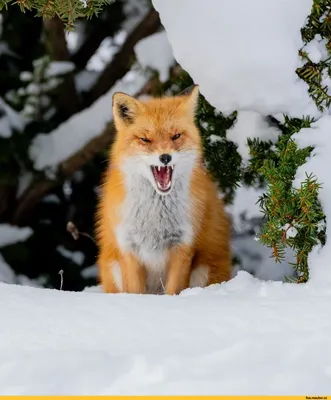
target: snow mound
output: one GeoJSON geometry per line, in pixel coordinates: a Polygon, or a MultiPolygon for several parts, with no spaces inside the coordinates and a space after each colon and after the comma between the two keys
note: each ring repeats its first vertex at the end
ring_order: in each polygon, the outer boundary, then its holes
{"type": "Polygon", "coordinates": [[[331,317],[330,313],[331,289],[315,290],[307,285],[296,285],[262,282],[243,272],[227,283],[203,289],[197,288],[185,291],[179,296],[127,295],[110,295],[91,292],[76,293],[0,284],[1,309],[0,352],[0,395],[169,395],[173,394],[186,395],[249,395],[320,395],[331,391],[331,317]]]}
{"type": "Polygon", "coordinates": [[[249,110],[256,111],[264,115],[282,113],[287,113],[292,116],[301,117],[305,114],[314,115],[319,112],[307,93],[308,86],[297,76],[295,71],[302,63],[297,51],[303,46],[300,31],[312,8],[312,0],[271,1],[261,0],[241,0],[231,1],[209,0],[202,2],[198,0],[153,0],[153,4],[160,15],[161,21],[164,26],[173,49],[175,58],[199,85],[201,92],[211,104],[224,113],[229,113],[235,110],[249,110]]]}
{"type": "Polygon", "coordinates": [[[159,72],[159,77],[161,82],[166,82],[169,78],[169,72],[170,68],[174,63],[173,52],[168,40],[166,32],[162,31],[149,36],[138,42],[134,49],[137,59],[140,65],[144,68],[149,67],[159,72]]]}

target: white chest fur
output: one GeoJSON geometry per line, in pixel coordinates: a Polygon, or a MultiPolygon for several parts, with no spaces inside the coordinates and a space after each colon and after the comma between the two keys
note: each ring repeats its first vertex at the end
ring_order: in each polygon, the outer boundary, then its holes
{"type": "Polygon", "coordinates": [[[180,243],[191,243],[193,231],[191,220],[191,210],[189,198],[189,184],[187,179],[176,179],[172,190],[170,194],[163,196],[157,193],[149,181],[143,176],[136,175],[127,181],[127,190],[126,197],[121,210],[121,222],[116,231],[118,244],[123,251],[130,251],[134,253],[145,267],[147,271],[147,284],[149,292],[157,292],[164,281],[167,259],[168,249],[180,243]]]}

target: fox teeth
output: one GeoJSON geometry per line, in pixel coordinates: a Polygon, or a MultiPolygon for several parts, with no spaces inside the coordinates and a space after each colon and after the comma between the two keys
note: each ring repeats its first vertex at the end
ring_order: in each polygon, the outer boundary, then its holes
{"type": "Polygon", "coordinates": [[[160,171],[160,167],[158,166],[156,166],[157,171],[160,171]]]}

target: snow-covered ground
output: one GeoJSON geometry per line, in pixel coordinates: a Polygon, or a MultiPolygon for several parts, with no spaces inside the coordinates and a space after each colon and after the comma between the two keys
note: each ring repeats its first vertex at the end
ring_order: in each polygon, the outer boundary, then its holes
{"type": "Polygon", "coordinates": [[[321,290],[305,285],[261,282],[242,271],[230,282],[205,289],[190,289],[177,296],[129,295],[112,295],[90,292],[75,293],[0,284],[1,318],[0,341],[0,394],[62,395],[167,394],[252,394],[277,394],[320,395],[331,392],[331,316],[330,312],[331,288],[321,290]]]}

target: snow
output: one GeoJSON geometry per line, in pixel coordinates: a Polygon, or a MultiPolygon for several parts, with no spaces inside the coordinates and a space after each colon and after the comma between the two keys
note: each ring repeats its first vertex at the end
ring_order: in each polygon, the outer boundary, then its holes
{"type": "Polygon", "coordinates": [[[231,214],[232,218],[233,227],[237,233],[244,232],[247,228],[247,226],[251,228],[251,220],[256,218],[257,219],[261,219],[263,215],[261,212],[258,201],[260,196],[261,196],[265,193],[265,189],[258,189],[252,186],[246,186],[240,185],[236,190],[234,200],[232,204],[227,206],[227,211],[231,214]]]}
{"type": "Polygon", "coordinates": [[[153,0],[153,4],[159,13],[174,52],[174,57],[200,87],[200,91],[212,105],[225,114],[235,111],[256,111],[263,115],[286,113],[294,117],[302,117],[302,115],[319,115],[317,108],[307,92],[308,87],[296,74],[296,68],[302,65],[298,52],[303,46],[300,31],[312,8],[312,0],[271,1],[259,0],[242,0],[230,1],[208,0],[202,3],[201,0],[153,0]]]}
{"type": "Polygon", "coordinates": [[[23,82],[28,82],[32,81],[33,77],[33,74],[29,71],[22,71],[20,74],[20,80],[23,82]]]}
{"type": "Polygon", "coordinates": [[[72,54],[76,52],[80,47],[86,38],[85,27],[84,21],[79,20],[75,20],[75,29],[70,31],[66,31],[65,34],[66,41],[68,50],[72,54]]]}
{"type": "Polygon", "coordinates": [[[197,288],[183,292],[181,296],[123,295],[110,295],[89,291],[77,293],[0,284],[0,301],[7,306],[1,308],[0,352],[1,356],[0,377],[0,395],[7,395],[200,395],[322,395],[331,391],[331,319],[329,307],[331,296],[331,289],[316,290],[308,285],[295,285],[273,282],[262,282],[241,271],[232,281],[222,285],[216,285],[204,290],[197,288]]]}
{"type": "Polygon", "coordinates": [[[124,78],[113,86],[105,95],[101,97],[89,108],[77,113],[59,126],[51,132],[46,134],[40,133],[33,140],[29,150],[29,155],[34,164],[35,169],[42,170],[47,167],[53,168],[69,157],[80,149],[92,139],[101,134],[107,124],[112,118],[112,97],[115,92],[119,91],[134,95],[140,90],[147,81],[148,77],[146,74],[133,74],[129,72],[124,78]]]}
{"type": "Polygon", "coordinates": [[[43,277],[39,277],[38,279],[31,279],[24,275],[17,275],[16,280],[16,282],[13,282],[23,286],[27,286],[31,287],[40,288],[45,284],[43,277]]]}
{"type": "Polygon", "coordinates": [[[306,45],[304,50],[307,54],[310,60],[314,63],[318,63],[322,61],[325,61],[328,57],[328,51],[326,46],[328,42],[319,35],[315,35],[315,38],[306,45]]]}
{"type": "Polygon", "coordinates": [[[75,69],[75,65],[71,62],[67,61],[52,61],[49,65],[47,69],[45,74],[47,78],[55,77],[60,75],[64,75],[68,73],[73,71],[75,69]]]}
{"type": "Polygon", "coordinates": [[[13,284],[11,283],[15,283],[15,274],[8,264],[6,262],[0,253],[0,282],[8,283],[13,284]]]}
{"type": "Polygon", "coordinates": [[[256,138],[262,141],[271,141],[272,143],[276,143],[281,132],[277,126],[271,125],[265,117],[254,111],[242,111],[239,112],[236,120],[231,128],[227,132],[227,139],[235,143],[238,147],[238,151],[242,158],[243,163],[245,164],[249,161],[250,155],[250,150],[247,141],[248,138],[252,139],[256,138]]]}
{"type": "Polygon", "coordinates": [[[10,50],[10,49],[7,43],[0,41],[0,56],[5,55],[7,55],[13,57],[18,58],[17,54],[10,50]]]}
{"type": "Polygon", "coordinates": [[[168,41],[166,32],[162,31],[149,36],[138,42],[134,49],[137,59],[140,65],[144,68],[150,67],[150,68],[159,72],[159,77],[161,82],[165,82],[169,79],[169,75],[170,67],[174,64],[174,60],[173,53],[171,46],[168,41]]]}
{"type": "Polygon", "coordinates": [[[132,31],[142,19],[148,12],[150,8],[149,0],[144,0],[140,1],[134,0],[126,0],[123,5],[123,10],[126,16],[125,20],[124,20],[122,25],[124,30],[128,32],[132,31]]]}
{"type": "Polygon", "coordinates": [[[95,71],[83,70],[81,71],[75,75],[75,80],[76,88],[79,93],[84,92],[88,92],[93,86],[97,80],[100,75],[100,71],[95,71]]]}
{"type": "Polygon", "coordinates": [[[233,253],[240,256],[241,265],[238,269],[248,272],[258,279],[268,281],[285,281],[286,278],[293,277],[295,273],[293,266],[289,263],[295,263],[295,253],[289,248],[285,248],[285,256],[283,262],[276,262],[272,254],[271,249],[264,245],[251,235],[246,235],[248,236],[236,237],[231,241],[233,253]]]}
{"type": "Polygon", "coordinates": [[[0,247],[3,247],[14,244],[14,243],[21,242],[26,240],[30,237],[33,232],[31,228],[29,227],[18,227],[7,224],[0,224],[0,247]]]}
{"type": "Polygon", "coordinates": [[[211,134],[208,138],[209,142],[212,144],[219,143],[217,142],[222,142],[223,140],[224,139],[220,136],[214,135],[216,134],[211,134]]]}
{"type": "Polygon", "coordinates": [[[29,95],[34,96],[39,96],[41,92],[41,85],[37,84],[33,82],[27,86],[25,92],[23,93],[29,95]]]}
{"type": "Polygon", "coordinates": [[[98,269],[97,265],[93,265],[88,267],[87,267],[83,269],[81,274],[83,278],[87,279],[92,278],[97,278],[98,274],[98,269]]]}
{"type": "Polygon", "coordinates": [[[293,226],[292,226],[288,223],[284,225],[282,229],[284,230],[286,234],[286,238],[295,238],[298,233],[297,229],[293,226]]]}
{"type": "Polygon", "coordinates": [[[0,97],[0,138],[7,138],[11,137],[14,128],[18,131],[22,131],[24,127],[24,122],[20,115],[14,110],[0,97]]]}
{"type": "Polygon", "coordinates": [[[70,259],[75,263],[79,265],[82,265],[84,261],[85,257],[84,253],[83,253],[80,251],[71,251],[65,248],[65,247],[61,245],[57,247],[57,251],[64,257],[70,259]]]}
{"type": "MultiPolygon", "coordinates": [[[[27,227],[22,228],[14,226],[7,224],[0,224],[0,248],[3,247],[27,240],[33,232],[31,228],[27,227]]],[[[15,274],[11,268],[4,259],[0,253],[0,282],[11,283],[16,283],[16,278],[15,274]]]]}
{"type": "Polygon", "coordinates": [[[107,64],[109,64],[114,56],[118,51],[125,41],[127,36],[127,34],[124,30],[120,30],[114,37],[115,38],[110,37],[106,37],[101,43],[94,55],[91,57],[86,66],[88,71],[95,71],[99,72],[103,71],[107,64]]]}
{"type": "Polygon", "coordinates": [[[4,259],[0,253],[0,282],[10,284],[17,284],[27,286],[36,287],[40,287],[42,286],[40,280],[43,280],[41,279],[37,280],[33,280],[21,274],[17,275],[15,273],[12,269],[7,263],[4,259]]]}
{"type": "Polygon", "coordinates": [[[310,127],[312,128],[305,128],[293,136],[299,148],[304,148],[308,146],[314,146],[314,149],[310,157],[305,164],[299,167],[293,183],[294,187],[299,188],[302,182],[306,179],[306,175],[311,173],[318,178],[318,182],[323,185],[319,192],[319,199],[327,220],[326,233],[328,240],[324,247],[321,250],[318,246],[311,252],[309,261],[310,273],[310,280],[316,284],[321,285],[330,285],[331,281],[331,243],[330,239],[331,235],[331,183],[330,179],[331,161],[330,155],[331,153],[331,142],[330,138],[331,122],[331,116],[324,116],[310,127]]]}

